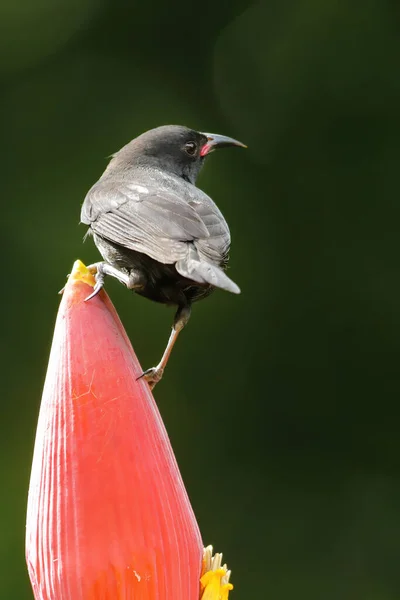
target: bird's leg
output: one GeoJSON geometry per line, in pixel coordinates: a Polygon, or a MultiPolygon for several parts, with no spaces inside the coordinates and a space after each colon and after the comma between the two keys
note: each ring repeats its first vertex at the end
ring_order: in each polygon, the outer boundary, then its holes
{"type": "Polygon", "coordinates": [[[165,368],[179,334],[187,323],[190,317],[191,309],[190,305],[185,305],[180,307],[179,307],[175,316],[172,330],[166,348],[158,365],[143,372],[138,379],[144,377],[149,384],[149,385],[152,390],[161,379],[165,368]]]}
{"type": "Polygon", "coordinates": [[[140,275],[131,271],[129,274],[112,266],[105,262],[99,262],[88,266],[88,268],[95,276],[95,284],[93,292],[85,299],[86,302],[98,294],[104,285],[104,280],[106,275],[111,276],[115,278],[122,283],[125,284],[128,289],[136,289],[143,286],[143,281],[140,275]]]}

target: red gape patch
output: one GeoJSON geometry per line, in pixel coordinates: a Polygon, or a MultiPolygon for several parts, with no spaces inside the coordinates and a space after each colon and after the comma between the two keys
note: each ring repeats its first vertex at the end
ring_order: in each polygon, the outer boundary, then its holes
{"type": "Polygon", "coordinates": [[[200,152],[200,156],[203,157],[211,150],[212,145],[207,143],[201,148],[200,152]]]}

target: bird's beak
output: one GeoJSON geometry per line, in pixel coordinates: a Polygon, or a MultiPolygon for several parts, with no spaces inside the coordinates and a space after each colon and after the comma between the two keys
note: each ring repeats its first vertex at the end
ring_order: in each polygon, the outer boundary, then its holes
{"type": "Polygon", "coordinates": [[[223,135],[208,133],[203,133],[204,136],[207,137],[207,143],[203,145],[200,152],[200,156],[203,157],[205,156],[217,148],[225,147],[230,146],[237,146],[245,148],[248,146],[234,139],[223,135]]]}

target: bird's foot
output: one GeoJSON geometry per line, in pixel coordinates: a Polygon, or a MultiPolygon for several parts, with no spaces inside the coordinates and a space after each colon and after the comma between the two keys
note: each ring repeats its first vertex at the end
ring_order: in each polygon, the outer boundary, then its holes
{"type": "Polygon", "coordinates": [[[136,272],[132,269],[129,271],[125,269],[119,269],[105,262],[98,262],[100,263],[95,263],[87,267],[90,272],[95,276],[96,282],[93,293],[85,300],[88,300],[98,293],[104,285],[105,276],[110,276],[114,278],[131,290],[138,290],[143,288],[145,283],[142,275],[136,272]]]}
{"type": "Polygon", "coordinates": [[[155,386],[162,378],[164,370],[164,368],[157,366],[158,367],[153,367],[148,369],[141,374],[137,379],[139,379],[143,378],[147,381],[149,385],[151,390],[153,390],[155,386]]]}
{"type": "Polygon", "coordinates": [[[88,266],[87,268],[95,277],[95,283],[93,291],[86,299],[85,297],[85,302],[90,300],[100,292],[104,285],[105,274],[104,269],[104,263],[100,262],[88,266]]]}

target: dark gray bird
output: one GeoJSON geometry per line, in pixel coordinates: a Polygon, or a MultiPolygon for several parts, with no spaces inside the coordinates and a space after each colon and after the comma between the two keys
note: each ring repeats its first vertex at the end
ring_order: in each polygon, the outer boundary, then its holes
{"type": "Polygon", "coordinates": [[[140,295],[155,301],[178,306],[171,335],[160,363],[142,374],[152,387],[160,380],[178,334],[188,322],[192,303],[209,295],[216,287],[238,294],[240,289],[224,272],[227,265],[230,242],[229,228],[222,214],[211,198],[195,186],[196,179],[207,155],[215,149],[224,146],[245,146],[240,142],[225,136],[198,132],[182,126],[162,126],[147,132],[134,139],[115,154],[100,179],[89,191],[82,206],[81,222],[87,224],[104,261],[90,266],[96,274],[96,285],[88,300],[99,292],[103,286],[105,275],[113,276],[140,295]]]}

